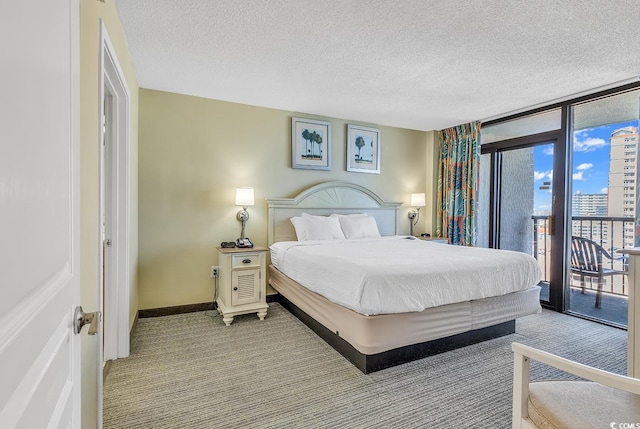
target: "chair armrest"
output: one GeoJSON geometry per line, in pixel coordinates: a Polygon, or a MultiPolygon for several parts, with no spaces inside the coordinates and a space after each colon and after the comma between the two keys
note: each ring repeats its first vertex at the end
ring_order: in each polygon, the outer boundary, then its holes
{"type": "Polygon", "coordinates": [[[629,255],[622,255],[619,257],[615,259],[618,260],[622,261],[623,266],[625,271],[628,271],[629,261],[629,255]]]}
{"type": "Polygon", "coordinates": [[[610,259],[613,261],[619,261],[623,262],[623,264],[627,263],[628,257],[628,255],[617,255],[613,254],[615,255],[611,255],[610,259]]]}
{"type": "Polygon", "coordinates": [[[629,392],[635,394],[640,395],[640,379],[625,376],[587,366],[543,351],[518,343],[512,343],[512,350],[518,359],[518,355],[538,361],[579,377],[611,387],[629,392]]]}

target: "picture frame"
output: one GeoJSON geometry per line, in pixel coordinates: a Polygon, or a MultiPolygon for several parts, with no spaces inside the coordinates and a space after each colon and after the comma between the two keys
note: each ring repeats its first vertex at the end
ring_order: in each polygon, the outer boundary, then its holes
{"type": "Polygon", "coordinates": [[[381,140],[380,129],[351,124],[347,125],[347,171],[354,172],[380,174],[380,160],[381,140]]]}
{"type": "Polygon", "coordinates": [[[331,170],[331,149],[332,145],[331,136],[331,122],[304,118],[292,117],[292,129],[291,144],[292,168],[300,169],[331,170]]]}

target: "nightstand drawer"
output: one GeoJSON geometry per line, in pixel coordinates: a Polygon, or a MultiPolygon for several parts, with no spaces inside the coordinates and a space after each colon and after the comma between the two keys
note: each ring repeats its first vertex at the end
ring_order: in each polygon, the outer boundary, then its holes
{"type": "Polygon", "coordinates": [[[232,269],[239,268],[246,268],[257,267],[259,268],[261,264],[260,253],[243,253],[236,255],[232,255],[232,269]]]}

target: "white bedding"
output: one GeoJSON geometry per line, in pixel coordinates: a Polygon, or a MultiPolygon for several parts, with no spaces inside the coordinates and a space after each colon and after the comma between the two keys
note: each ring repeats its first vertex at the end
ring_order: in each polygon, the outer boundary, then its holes
{"type": "Polygon", "coordinates": [[[372,239],[307,241],[303,242],[291,241],[275,243],[270,246],[272,263],[279,270],[298,283],[336,303],[362,314],[367,315],[421,311],[427,308],[496,296],[527,289],[537,284],[541,278],[541,271],[534,257],[518,252],[491,249],[453,246],[397,236],[372,239]]]}

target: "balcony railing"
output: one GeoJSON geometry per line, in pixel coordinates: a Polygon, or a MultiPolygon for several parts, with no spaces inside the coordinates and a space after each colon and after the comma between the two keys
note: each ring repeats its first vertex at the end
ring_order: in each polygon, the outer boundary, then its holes
{"type": "MultiPolygon", "coordinates": [[[[626,248],[634,247],[634,226],[635,222],[633,217],[597,217],[575,216],[571,218],[571,235],[584,237],[598,243],[614,257],[618,257],[617,250],[626,248]]],[[[548,216],[532,216],[533,222],[533,233],[532,254],[538,260],[544,276],[543,281],[549,282],[551,251],[551,243],[549,235],[548,216]]],[[[605,277],[604,292],[619,295],[628,296],[628,281],[627,276],[605,277]]],[[[607,268],[622,270],[624,261],[621,257],[612,261],[606,260],[607,268]]],[[[597,290],[597,279],[585,278],[585,288],[597,290]]],[[[582,287],[579,276],[571,274],[570,287],[582,287]]]]}

